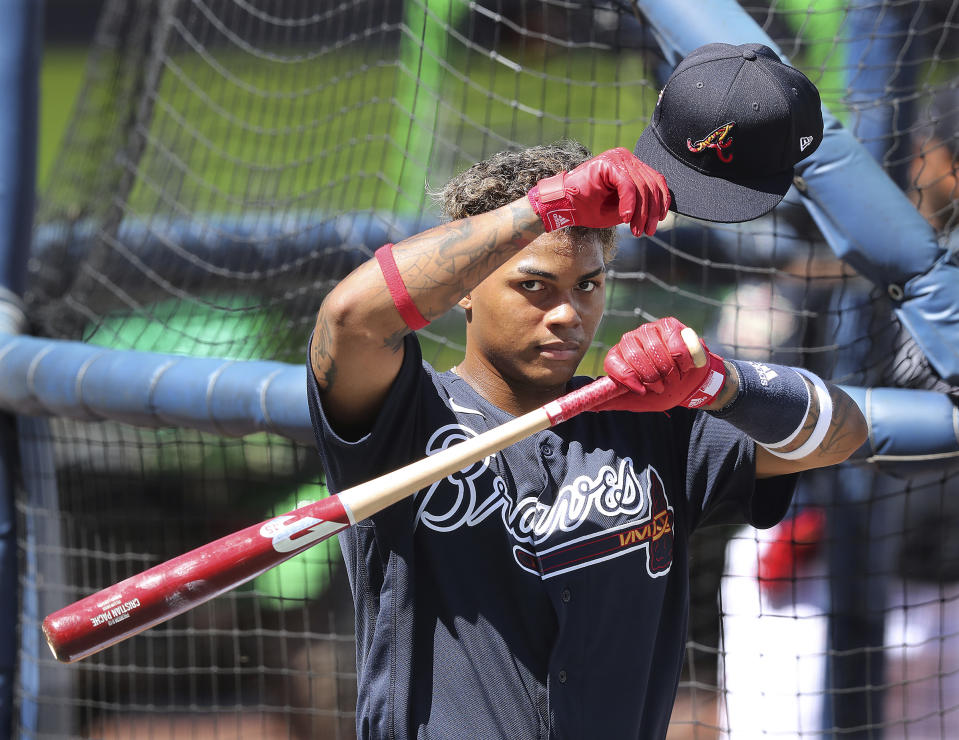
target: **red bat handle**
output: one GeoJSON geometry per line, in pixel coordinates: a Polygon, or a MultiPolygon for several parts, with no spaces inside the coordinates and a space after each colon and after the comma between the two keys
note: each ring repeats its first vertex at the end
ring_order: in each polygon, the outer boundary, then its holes
{"type": "Polygon", "coordinates": [[[608,377],[602,376],[588,384],[557,399],[547,404],[543,408],[546,412],[552,425],[558,424],[613,398],[623,394],[628,390],[626,386],[619,385],[608,377]]]}
{"type": "MultiPolygon", "coordinates": [[[[618,384],[607,376],[602,376],[590,383],[547,404],[543,408],[546,412],[552,425],[557,424],[627,392],[628,388],[618,384]]],[[[696,367],[704,367],[708,360],[702,344],[695,330],[685,326],[681,332],[681,336],[689,351],[696,367]]]]}
{"type": "Polygon", "coordinates": [[[353,522],[338,496],[332,496],[283,515],[251,526],[162,563],[48,615],[43,622],[43,631],[56,660],[71,662],[81,659],[192,608],[251,579],[313,545],[345,529],[353,522]]]}

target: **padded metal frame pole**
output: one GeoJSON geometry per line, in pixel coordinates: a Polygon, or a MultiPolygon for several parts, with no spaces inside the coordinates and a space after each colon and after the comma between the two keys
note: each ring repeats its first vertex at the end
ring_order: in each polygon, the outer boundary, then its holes
{"type": "MultiPolygon", "coordinates": [[[[35,199],[39,85],[39,71],[42,47],[42,19],[43,3],[39,0],[0,0],[0,100],[4,101],[0,109],[0,309],[0,325],[3,331],[20,331],[23,324],[19,298],[24,286],[35,199]]],[[[8,737],[12,729],[15,667],[18,641],[17,620],[18,616],[16,539],[14,506],[15,484],[14,472],[17,468],[16,418],[4,415],[0,420],[0,572],[0,736],[8,737]]]]}

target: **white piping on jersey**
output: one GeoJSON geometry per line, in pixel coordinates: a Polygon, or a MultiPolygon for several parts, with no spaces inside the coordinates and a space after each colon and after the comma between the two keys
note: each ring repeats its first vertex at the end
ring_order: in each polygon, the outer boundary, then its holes
{"type": "Polygon", "coordinates": [[[454,399],[450,398],[448,403],[453,411],[465,414],[475,414],[485,419],[486,417],[482,412],[459,405],[454,399]]]}

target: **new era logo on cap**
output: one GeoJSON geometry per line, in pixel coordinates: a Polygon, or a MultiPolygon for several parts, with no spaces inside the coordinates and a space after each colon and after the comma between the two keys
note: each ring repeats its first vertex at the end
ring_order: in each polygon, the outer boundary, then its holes
{"type": "Polygon", "coordinates": [[[804,151],[814,140],[814,136],[802,136],[799,141],[800,147],[800,151],[804,151]]]}

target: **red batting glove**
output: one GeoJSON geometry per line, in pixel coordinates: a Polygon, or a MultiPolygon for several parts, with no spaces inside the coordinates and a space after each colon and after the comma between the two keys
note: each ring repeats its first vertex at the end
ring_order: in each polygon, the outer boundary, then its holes
{"type": "Polygon", "coordinates": [[[547,232],[560,228],[574,225],[597,228],[614,226],[620,223],[629,223],[634,236],[654,233],[658,223],[666,216],[670,201],[670,194],[663,176],[640,160],[627,149],[620,147],[602,153],[582,163],[568,173],[564,172],[541,180],[529,191],[528,196],[534,210],[541,218],[547,232]]]}
{"type": "Polygon", "coordinates": [[[667,317],[644,325],[623,335],[619,343],[608,352],[604,362],[604,367],[609,377],[619,384],[627,387],[630,391],[599,406],[593,410],[625,410],[641,412],[665,411],[676,406],[695,408],[711,403],[720,392],[726,375],[724,361],[712,352],[700,341],[708,359],[704,367],[696,367],[690,351],[681,335],[684,325],[673,317],[667,317]]]}

